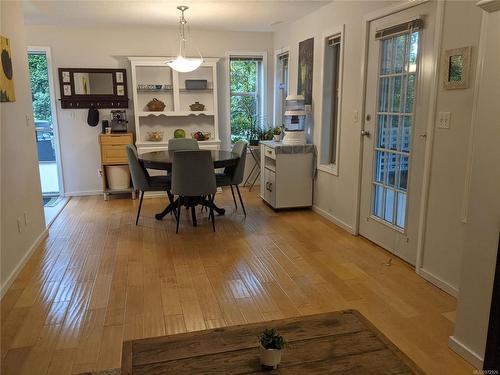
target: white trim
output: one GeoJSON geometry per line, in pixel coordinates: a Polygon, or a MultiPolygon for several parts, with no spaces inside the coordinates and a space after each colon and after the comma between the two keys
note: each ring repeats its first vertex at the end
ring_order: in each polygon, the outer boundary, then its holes
{"type": "Polygon", "coordinates": [[[85,196],[100,195],[104,194],[102,190],[90,190],[88,191],[79,191],[67,192],[66,191],[65,196],[70,197],[85,196]]]}
{"type": "Polygon", "coordinates": [[[475,148],[475,133],[478,121],[479,92],[481,79],[483,74],[484,61],[486,52],[487,30],[487,26],[488,20],[487,13],[483,12],[482,16],[480,33],[478,50],[476,67],[473,98],[473,103],[470,128],[469,132],[468,143],[467,161],[462,202],[461,216],[461,220],[463,223],[467,223],[468,215],[468,204],[472,179],[472,171],[475,148]]]}
{"type": "Polygon", "coordinates": [[[288,95],[290,90],[290,68],[291,52],[290,47],[283,47],[274,51],[274,65],[273,70],[274,76],[273,80],[274,84],[273,91],[273,124],[275,128],[282,125],[277,125],[277,115],[278,117],[277,108],[277,80],[278,82],[277,71],[278,57],[284,54],[288,54],[288,60],[287,83],[288,81],[286,95],[288,95]]]}
{"type": "Polygon", "coordinates": [[[337,176],[339,175],[340,142],[341,133],[342,113],[343,91],[343,78],[344,56],[345,28],[345,24],[343,24],[329,29],[322,34],[321,43],[321,65],[320,74],[321,96],[319,118],[319,128],[320,138],[317,146],[318,150],[317,169],[330,174],[337,176]],[[330,37],[336,35],[341,35],[340,51],[340,55],[339,59],[340,63],[339,70],[339,91],[338,95],[339,99],[336,116],[337,116],[335,159],[335,164],[321,164],[321,140],[323,136],[323,128],[325,125],[323,122],[323,104],[324,82],[325,56],[325,41],[330,37]]]}
{"type": "Polygon", "coordinates": [[[267,95],[268,97],[268,79],[267,52],[265,51],[250,52],[232,51],[226,51],[225,56],[225,67],[226,71],[225,73],[227,81],[225,90],[226,96],[226,129],[228,137],[229,144],[231,144],[231,134],[230,111],[230,56],[262,56],[263,79],[262,96],[262,116],[263,122],[267,122],[268,108],[267,95]]]}
{"type": "MultiPolygon", "coordinates": [[[[412,1],[410,0],[404,3],[378,10],[367,14],[363,17],[362,26],[362,38],[361,42],[362,50],[361,65],[360,96],[359,105],[360,133],[364,129],[365,113],[367,69],[368,59],[369,31],[369,25],[372,21],[412,8],[421,4],[429,2],[431,0],[420,0],[412,1]]],[[[363,151],[363,142],[361,142],[361,134],[360,136],[357,184],[357,199],[355,203],[354,216],[355,220],[354,227],[355,234],[359,233],[360,220],[361,198],[362,171],[363,151]]]]}
{"type": "Polygon", "coordinates": [[[353,227],[347,223],[328,212],[324,210],[316,205],[312,205],[312,210],[317,213],[321,216],[337,225],[343,229],[354,235],[356,235],[356,234],[353,227]]]}
{"type": "Polygon", "coordinates": [[[485,11],[491,13],[491,12],[495,12],[500,10],[500,0],[480,0],[478,1],[477,1],[476,5],[485,11]]]}
{"type": "Polygon", "coordinates": [[[484,358],[472,350],[462,343],[454,336],[449,336],[448,341],[448,345],[452,350],[474,366],[479,369],[483,369],[484,358]]]}
{"type": "Polygon", "coordinates": [[[418,274],[431,283],[454,297],[458,297],[459,291],[457,288],[446,282],[441,279],[430,272],[420,267],[416,274],[418,274]]]}
{"type": "Polygon", "coordinates": [[[425,146],[422,188],[420,199],[420,204],[418,225],[417,250],[415,267],[417,274],[422,267],[425,241],[425,231],[427,220],[428,199],[430,187],[431,170],[433,153],[433,148],[434,128],[437,104],[437,100],[439,89],[439,79],[442,41],[444,20],[444,13],[446,0],[437,2],[435,18],[434,39],[434,46],[433,48],[435,61],[433,61],[432,84],[431,88],[428,112],[426,134],[426,142],[425,146]]]}
{"type": "Polygon", "coordinates": [[[63,168],[62,163],[60,143],[60,133],[58,123],[58,117],[56,101],[56,95],[54,81],[54,74],[53,70],[54,68],[52,63],[51,48],[47,46],[27,46],[27,52],[42,52],[46,55],[50,96],[51,106],[52,120],[53,132],[55,140],[55,153],[57,169],[59,190],[59,194],[63,197],[65,192],[64,185],[63,168]]]}
{"type": "Polygon", "coordinates": [[[48,235],[48,228],[44,228],[44,229],[36,239],[17,265],[7,278],[3,285],[1,286],[0,293],[0,298],[2,298],[10,287],[17,276],[23,267],[29,259],[34,252],[48,235]]]}

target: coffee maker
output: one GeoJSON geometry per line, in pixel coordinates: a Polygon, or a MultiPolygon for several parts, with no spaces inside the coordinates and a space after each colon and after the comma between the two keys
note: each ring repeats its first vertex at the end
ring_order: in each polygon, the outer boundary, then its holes
{"type": "Polygon", "coordinates": [[[113,133],[126,133],[127,131],[127,126],[128,122],[126,118],[126,111],[124,110],[111,110],[111,118],[110,125],[112,134],[113,133]]]}

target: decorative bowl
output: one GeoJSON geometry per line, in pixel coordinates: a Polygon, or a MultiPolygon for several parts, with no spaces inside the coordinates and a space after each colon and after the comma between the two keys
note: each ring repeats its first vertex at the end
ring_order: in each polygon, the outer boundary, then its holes
{"type": "Polygon", "coordinates": [[[195,139],[198,141],[206,141],[210,139],[211,135],[211,133],[210,132],[206,132],[198,131],[191,134],[193,139],[195,139]]]}
{"type": "Polygon", "coordinates": [[[163,111],[166,106],[164,103],[156,98],[153,98],[147,105],[149,111],[163,111]]]}
{"type": "Polygon", "coordinates": [[[190,105],[189,108],[190,106],[191,111],[204,111],[205,109],[205,105],[198,102],[194,102],[196,103],[190,105]]]}
{"type": "Polygon", "coordinates": [[[156,142],[160,142],[163,140],[164,132],[160,131],[152,131],[147,133],[147,140],[149,141],[156,142]]]}

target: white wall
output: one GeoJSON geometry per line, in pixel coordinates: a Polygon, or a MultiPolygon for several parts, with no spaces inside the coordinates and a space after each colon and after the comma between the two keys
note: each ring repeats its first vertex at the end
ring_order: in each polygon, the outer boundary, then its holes
{"type": "MultiPolygon", "coordinates": [[[[469,142],[475,79],[474,68],[476,64],[481,22],[481,10],[475,5],[475,1],[445,2],[442,48],[443,51],[466,46],[472,46],[470,87],[463,90],[444,90],[440,84],[437,100],[437,111],[451,112],[451,129],[435,129],[434,134],[426,226],[422,270],[427,275],[442,281],[449,292],[458,293],[465,231],[462,208],[464,204],[465,177],[467,166],[467,151],[469,142]],[[465,19],[467,23],[467,33],[462,32],[465,19]]],[[[443,70],[439,78],[443,80],[443,70]]]]}
{"type": "MultiPolygon", "coordinates": [[[[322,39],[324,34],[345,23],[343,85],[340,127],[340,143],[339,176],[319,171],[315,186],[315,205],[339,224],[348,230],[355,231],[360,141],[360,123],[354,121],[354,112],[359,111],[362,50],[362,22],[363,16],[376,10],[393,6],[394,2],[373,1],[369,2],[334,2],[290,24],[283,25],[277,29],[274,39],[275,48],[291,47],[290,70],[290,92],[296,91],[298,43],[310,37],[315,36],[314,78],[313,83],[313,118],[318,119],[321,112],[321,85],[320,78],[322,39]]],[[[466,157],[472,109],[473,89],[447,91],[439,89],[436,110],[451,112],[451,130],[436,129],[433,144],[427,219],[424,234],[423,272],[435,282],[439,280],[439,287],[447,286],[446,291],[453,292],[458,290],[465,227],[461,221],[461,214],[464,196],[466,157]]],[[[473,45],[472,67],[477,55],[481,13],[473,1],[448,1],[445,6],[442,47],[447,49],[473,45]],[[463,23],[467,23],[467,33],[463,32],[463,23]]],[[[320,123],[315,123],[315,143],[319,146],[320,134],[320,123]]],[[[471,76],[471,88],[474,83],[474,75],[471,76]]]]}
{"type": "MultiPolygon", "coordinates": [[[[178,47],[178,29],[142,28],[127,28],[123,27],[109,28],[91,28],[26,25],[28,45],[47,46],[51,47],[54,74],[57,78],[57,68],[64,67],[126,68],[129,87],[129,98],[132,98],[130,83],[131,77],[127,56],[161,56],[176,55],[178,47]]],[[[98,175],[100,157],[97,139],[100,127],[91,128],[86,123],[87,110],[61,110],[59,103],[57,113],[59,126],[65,193],[70,194],[95,193],[101,190],[101,181],[98,175]]],[[[221,61],[218,71],[219,103],[219,129],[224,148],[229,148],[226,115],[225,87],[227,84],[224,58],[226,51],[252,52],[265,51],[271,58],[273,51],[272,33],[238,32],[222,32],[199,30],[192,30],[191,35],[204,57],[220,57],[221,61]]],[[[272,94],[272,62],[268,71],[268,95],[272,94]]],[[[129,129],[133,129],[133,106],[131,101],[128,113],[129,129]]],[[[110,114],[108,110],[100,110],[101,119],[110,114]]],[[[60,98],[59,87],[56,87],[56,99],[60,98]]],[[[268,110],[272,109],[270,100],[268,110]]]]}
{"type": "MultiPolygon", "coordinates": [[[[394,4],[394,2],[371,1],[359,2],[334,2],[291,23],[282,25],[277,28],[274,37],[274,45],[275,49],[290,47],[289,67],[290,75],[290,94],[296,93],[297,83],[298,43],[311,37],[315,37],[314,52],[313,93],[313,121],[320,118],[321,110],[321,86],[320,75],[322,43],[323,34],[335,27],[345,24],[342,106],[342,114],[339,125],[340,129],[340,140],[339,175],[335,176],[319,170],[315,186],[315,193],[314,204],[328,214],[333,216],[337,222],[349,230],[354,231],[357,194],[357,182],[360,144],[360,123],[354,121],[354,112],[360,110],[359,106],[361,78],[362,43],[362,19],[365,14],[394,4]]],[[[316,121],[314,133],[315,144],[319,146],[320,126],[316,121]]]]}
{"type": "Polygon", "coordinates": [[[479,81],[477,100],[477,116],[474,122],[475,127],[472,141],[474,145],[470,193],[468,197],[468,211],[462,269],[455,330],[449,345],[456,351],[470,360],[480,369],[485,349],[495,267],[496,263],[500,226],[500,123],[498,115],[498,99],[500,95],[500,76],[498,72],[500,61],[499,37],[500,33],[500,10],[494,13],[485,14],[483,31],[481,35],[481,48],[484,52],[484,63],[479,81]]]}
{"type": "Polygon", "coordinates": [[[28,71],[26,43],[22,9],[22,4],[18,2],[3,2],[1,4],[1,34],[10,39],[14,76],[16,101],[12,103],[1,103],[1,208],[1,272],[0,279],[2,294],[6,289],[7,283],[29,253],[32,246],[44,231],[44,219],[38,167],[37,154],[32,118],[31,95],[28,71]],[[17,218],[21,218],[21,233],[18,232],[17,218]],[[24,221],[25,212],[27,216],[27,225],[24,221]]]}

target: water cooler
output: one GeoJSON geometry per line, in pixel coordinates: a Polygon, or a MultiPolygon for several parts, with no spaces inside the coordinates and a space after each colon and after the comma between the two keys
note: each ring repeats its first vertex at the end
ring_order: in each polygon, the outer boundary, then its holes
{"type": "Polygon", "coordinates": [[[302,145],[306,144],[306,134],[305,129],[306,121],[305,100],[302,95],[288,95],[285,102],[284,124],[285,128],[284,133],[283,144],[296,145],[302,145]]]}

